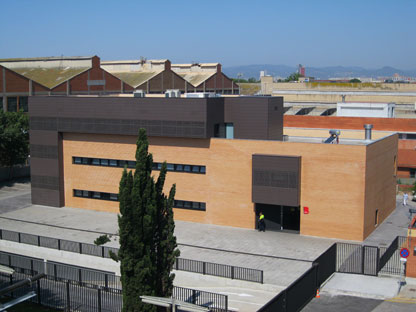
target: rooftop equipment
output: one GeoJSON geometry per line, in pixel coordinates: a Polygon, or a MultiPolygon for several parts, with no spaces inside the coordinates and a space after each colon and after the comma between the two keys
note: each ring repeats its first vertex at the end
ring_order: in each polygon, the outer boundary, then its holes
{"type": "Polygon", "coordinates": [[[185,97],[188,98],[209,98],[218,97],[218,95],[214,93],[204,92],[196,92],[194,93],[185,93],[185,97]]]}
{"type": "Polygon", "coordinates": [[[365,140],[367,141],[371,141],[372,137],[372,131],[373,125],[371,124],[366,124],[364,125],[365,133],[365,140]]]}
{"type": "Polygon", "coordinates": [[[144,98],[146,93],[145,92],[144,90],[135,90],[133,93],[134,97],[144,98]]]}
{"type": "Polygon", "coordinates": [[[341,132],[339,131],[341,130],[329,130],[330,137],[325,140],[324,143],[328,144],[332,143],[333,144],[335,143],[332,141],[336,140],[336,144],[339,144],[339,137],[341,132]]]}
{"type": "Polygon", "coordinates": [[[174,89],[170,90],[166,90],[165,93],[165,97],[168,98],[173,98],[173,97],[177,98],[181,97],[181,93],[180,90],[174,89]]]}

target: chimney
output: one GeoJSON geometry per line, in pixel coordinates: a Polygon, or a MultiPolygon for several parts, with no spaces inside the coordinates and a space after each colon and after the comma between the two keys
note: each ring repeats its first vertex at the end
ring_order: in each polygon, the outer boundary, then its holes
{"type": "Polygon", "coordinates": [[[366,124],[364,125],[365,133],[365,139],[366,141],[370,141],[372,138],[372,131],[373,125],[371,124],[366,124]]]}

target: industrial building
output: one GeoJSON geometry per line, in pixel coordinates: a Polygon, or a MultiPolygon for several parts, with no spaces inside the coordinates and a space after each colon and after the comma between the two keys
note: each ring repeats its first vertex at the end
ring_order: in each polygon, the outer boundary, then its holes
{"type": "Polygon", "coordinates": [[[33,58],[0,59],[0,107],[7,111],[16,111],[22,109],[27,112],[27,106],[28,96],[41,95],[82,95],[120,93],[122,85],[120,80],[100,67],[100,58],[96,56],[90,56],[88,57],[55,57],[33,58]]]}
{"type": "Polygon", "coordinates": [[[396,160],[398,136],[394,134],[375,139],[350,139],[327,134],[325,138],[283,137],[283,97],[277,97],[141,98],[129,97],[29,97],[31,159],[32,203],[60,207],[65,206],[118,213],[118,187],[123,167],[134,168],[137,133],[140,128],[145,128],[149,137],[149,148],[154,160],[154,174],[157,175],[162,162],[166,161],[168,169],[166,188],[176,182],[175,219],[196,222],[253,229],[257,226],[256,218],[261,210],[265,215],[267,230],[283,230],[308,235],[362,241],[395,209],[396,160]],[[328,140],[338,144],[322,143],[329,136],[328,140]]]}

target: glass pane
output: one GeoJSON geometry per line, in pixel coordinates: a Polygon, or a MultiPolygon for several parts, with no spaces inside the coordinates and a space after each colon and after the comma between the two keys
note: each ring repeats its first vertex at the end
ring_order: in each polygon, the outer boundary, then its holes
{"type": "Polygon", "coordinates": [[[123,160],[119,160],[118,162],[119,166],[120,167],[124,168],[127,164],[127,162],[123,160]]]}
{"type": "Polygon", "coordinates": [[[95,165],[100,165],[100,159],[94,158],[92,160],[92,164],[95,165]]]}
{"type": "Polygon", "coordinates": [[[167,164],[167,170],[170,171],[174,171],[174,164],[167,164]]]}
{"type": "Polygon", "coordinates": [[[80,190],[74,190],[74,196],[78,197],[82,197],[82,191],[80,190]]]}
{"type": "Polygon", "coordinates": [[[200,173],[206,173],[206,167],[204,166],[200,166],[200,173]]]}
{"type": "Polygon", "coordinates": [[[82,162],[82,161],[81,157],[74,157],[74,163],[77,164],[81,164],[82,162]]]}
{"type": "Polygon", "coordinates": [[[183,171],[183,165],[179,164],[177,164],[176,167],[176,171],[183,171]]]}
{"type": "Polygon", "coordinates": [[[19,96],[19,110],[23,110],[24,112],[28,112],[28,97],[21,96],[20,98],[19,96]]]}
{"type": "Polygon", "coordinates": [[[110,160],[109,162],[110,166],[115,167],[117,167],[118,163],[117,165],[117,160],[110,160]]]}
{"type": "Polygon", "coordinates": [[[83,197],[89,197],[89,191],[82,191],[83,195],[83,197]]]}
{"type": "Polygon", "coordinates": [[[200,209],[202,210],[206,210],[206,203],[200,203],[200,209]]]}
{"type": "Polygon", "coordinates": [[[197,173],[199,173],[199,166],[192,166],[192,172],[197,173]]]}
{"type": "Polygon", "coordinates": [[[118,194],[115,194],[111,193],[110,196],[110,200],[117,201],[118,199],[118,194]]]}
{"type": "Polygon", "coordinates": [[[12,112],[16,112],[17,110],[17,97],[7,97],[7,111],[12,112]]]}
{"type": "Polygon", "coordinates": [[[199,209],[199,202],[192,202],[192,208],[195,209],[199,209]]]}
{"type": "Polygon", "coordinates": [[[157,168],[159,171],[162,167],[162,163],[157,163],[157,168]]]}
{"type": "Polygon", "coordinates": [[[191,202],[188,201],[184,201],[184,207],[187,208],[191,208],[191,202]]]}
{"type": "Polygon", "coordinates": [[[128,168],[135,168],[136,164],[136,162],[134,161],[129,161],[127,162],[128,164],[128,168]]]}
{"type": "Polygon", "coordinates": [[[185,173],[186,172],[190,172],[191,170],[191,166],[189,165],[185,165],[184,168],[185,173]]]}
{"type": "Polygon", "coordinates": [[[84,157],[83,159],[82,157],[82,164],[89,164],[89,158],[84,157]]]}
{"type": "Polygon", "coordinates": [[[99,199],[100,197],[101,199],[101,193],[99,192],[93,192],[93,198],[99,199]]]}
{"type": "Polygon", "coordinates": [[[101,163],[102,166],[108,166],[109,164],[109,160],[107,159],[101,159],[100,163],[101,163]]]}

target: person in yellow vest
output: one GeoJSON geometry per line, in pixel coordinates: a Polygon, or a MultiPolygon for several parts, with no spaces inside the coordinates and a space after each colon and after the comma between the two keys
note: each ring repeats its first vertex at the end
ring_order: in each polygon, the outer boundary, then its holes
{"type": "Polygon", "coordinates": [[[260,211],[259,218],[259,231],[261,231],[265,232],[266,226],[264,216],[265,215],[261,212],[260,211]]]}

